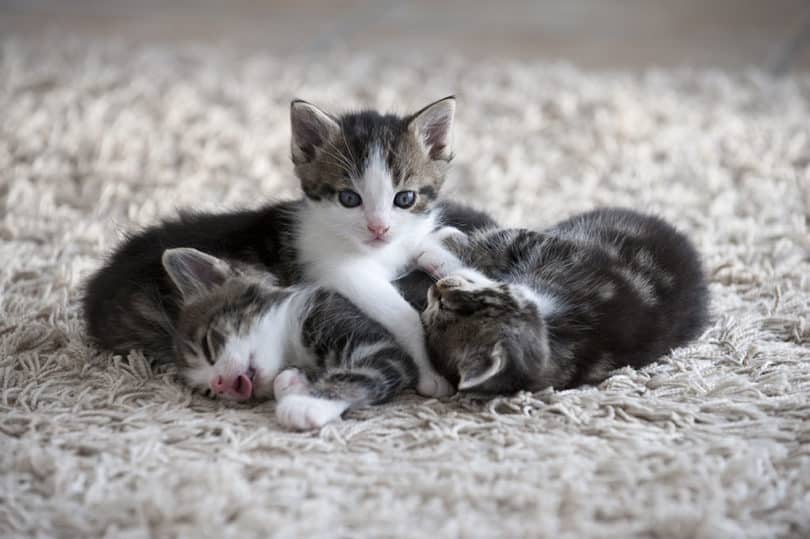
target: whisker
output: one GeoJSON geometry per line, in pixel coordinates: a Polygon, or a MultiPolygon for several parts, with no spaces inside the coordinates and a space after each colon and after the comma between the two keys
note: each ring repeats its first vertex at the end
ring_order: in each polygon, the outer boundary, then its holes
{"type": "Polygon", "coordinates": [[[334,142],[330,141],[329,144],[321,149],[325,154],[335,159],[347,174],[357,177],[358,175],[356,165],[351,159],[341,152],[341,150],[335,146],[334,142]]]}
{"type": "Polygon", "coordinates": [[[360,175],[357,169],[357,162],[356,157],[353,152],[350,146],[346,137],[345,131],[341,131],[341,137],[346,148],[349,154],[352,165],[353,170],[353,174],[357,177],[360,175]]]}
{"type": "Polygon", "coordinates": [[[350,164],[344,161],[343,157],[330,151],[325,148],[321,150],[325,156],[333,158],[336,162],[336,163],[345,173],[350,175],[352,172],[352,168],[350,164]]]}

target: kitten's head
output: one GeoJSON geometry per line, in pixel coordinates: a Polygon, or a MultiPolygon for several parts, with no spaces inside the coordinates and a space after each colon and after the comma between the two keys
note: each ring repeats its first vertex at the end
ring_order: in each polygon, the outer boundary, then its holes
{"type": "Polygon", "coordinates": [[[489,394],[509,394],[520,390],[537,388],[540,374],[549,357],[545,326],[537,306],[520,286],[493,282],[475,273],[462,271],[438,281],[428,292],[428,306],[421,316],[426,329],[428,350],[438,370],[458,386],[458,390],[489,394]]]}
{"type": "Polygon", "coordinates": [[[284,289],[274,286],[270,274],[265,276],[243,274],[224,261],[191,248],[178,248],[165,250],[161,262],[182,297],[174,339],[175,356],[181,375],[189,385],[225,399],[238,400],[272,397],[273,380],[280,369],[281,359],[278,353],[283,347],[283,343],[269,342],[270,338],[259,331],[262,316],[270,308],[286,299],[289,293],[284,289]]]}
{"type": "Polygon", "coordinates": [[[408,235],[413,226],[426,221],[442,186],[452,155],[451,141],[455,104],[454,97],[447,97],[405,117],[368,111],[334,116],[305,101],[297,100],[291,103],[292,159],[304,193],[309,203],[318,206],[324,227],[362,250],[377,249],[408,235]]]}

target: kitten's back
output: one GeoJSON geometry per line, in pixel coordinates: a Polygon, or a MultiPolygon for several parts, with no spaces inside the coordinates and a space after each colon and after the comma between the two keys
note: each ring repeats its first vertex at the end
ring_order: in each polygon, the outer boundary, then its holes
{"type": "Polygon", "coordinates": [[[573,304],[579,302],[583,307],[579,314],[592,328],[576,347],[583,362],[569,385],[598,382],[612,369],[627,365],[638,368],[646,365],[675,348],[687,344],[703,331],[709,320],[708,291],[700,257],[688,238],[662,219],[624,209],[606,208],[575,216],[546,231],[548,235],[568,244],[579,245],[589,256],[577,271],[572,272],[571,279],[588,280],[594,284],[588,288],[571,286],[573,304]],[[612,290],[612,297],[600,297],[598,290],[612,290]]]}
{"type": "Polygon", "coordinates": [[[163,268],[161,258],[164,250],[177,247],[191,247],[219,257],[264,267],[284,279],[294,273],[289,262],[295,256],[288,254],[290,242],[284,242],[284,236],[292,228],[292,217],[296,202],[285,202],[256,210],[214,214],[183,213],[179,218],[150,227],[127,238],[110,256],[104,265],[87,282],[83,303],[88,333],[102,348],[123,352],[133,349],[140,349],[161,359],[171,357],[173,326],[176,321],[178,294],[163,268]]]}
{"type": "Polygon", "coordinates": [[[550,229],[546,233],[563,239],[607,249],[619,255],[619,260],[633,270],[649,276],[655,288],[654,294],[663,307],[662,317],[667,319],[668,332],[672,341],[681,343],[692,340],[704,329],[708,321],[708,291],[700,256],[688,237],[660,218],[621,208],[602,208],[571,217],[550,229]]]}

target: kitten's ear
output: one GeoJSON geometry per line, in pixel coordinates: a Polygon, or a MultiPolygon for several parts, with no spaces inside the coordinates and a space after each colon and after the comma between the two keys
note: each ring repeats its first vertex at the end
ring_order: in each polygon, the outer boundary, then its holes
{"type": "Polygon", "coordinates": [[[165,250],[162,256],[162,265],[182,295],[184,299],[207,292],[223,283],[233,272],[229,265],[222,260],[192,248],[176,248],[165,250]]]}
{"type": "Polygon", "coordinates": [[[409,128],[419,142],[421,142],[431,159],[448,161],[452,159],[452,131],[456,101],[454,96],[449,96],[425,107],[413,115],[409,122],[409,128]]]}
{"type": "Polygon", "coordinates": [[[461,375],[458,387],[458,391],[472,389],[482,384],[499,373],[506,367],[507,359],[507,354],[505,349],[500,341],[495,344],[490,354],[479,358],[472,363],[467,365],[461,375]]]}
{"type": "Polygon", "coordinates": [[[340,126],[335,118],[317,107],[305,101],[295,99],[291,104],[291,126],[292,136],[291,141],[292,157],[294,164],[301,164],[311,161],[315,155],[315,149],[321,146],[334,136],[340,132],[340,126]]]}

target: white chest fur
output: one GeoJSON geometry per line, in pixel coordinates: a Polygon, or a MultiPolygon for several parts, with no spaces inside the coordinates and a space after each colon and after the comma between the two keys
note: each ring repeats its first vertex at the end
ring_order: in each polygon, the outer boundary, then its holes
{"type": "Polygon", "coordinates": [[[310,204],[301,210],[299,234],[297,241],[298,252],[307,280],[321,284],[329,284],[335,272],[342,268],[350,267],[362,273],[371,272],[387,281],[395,280],[409,269],[418,253],[419,246],[435,227],[437,219],[434,214],[408,216],[397,220],[391,239],[383,245],[368,246],[364,221],[353,222],[347,209],[318,204],[310,204]]]}

